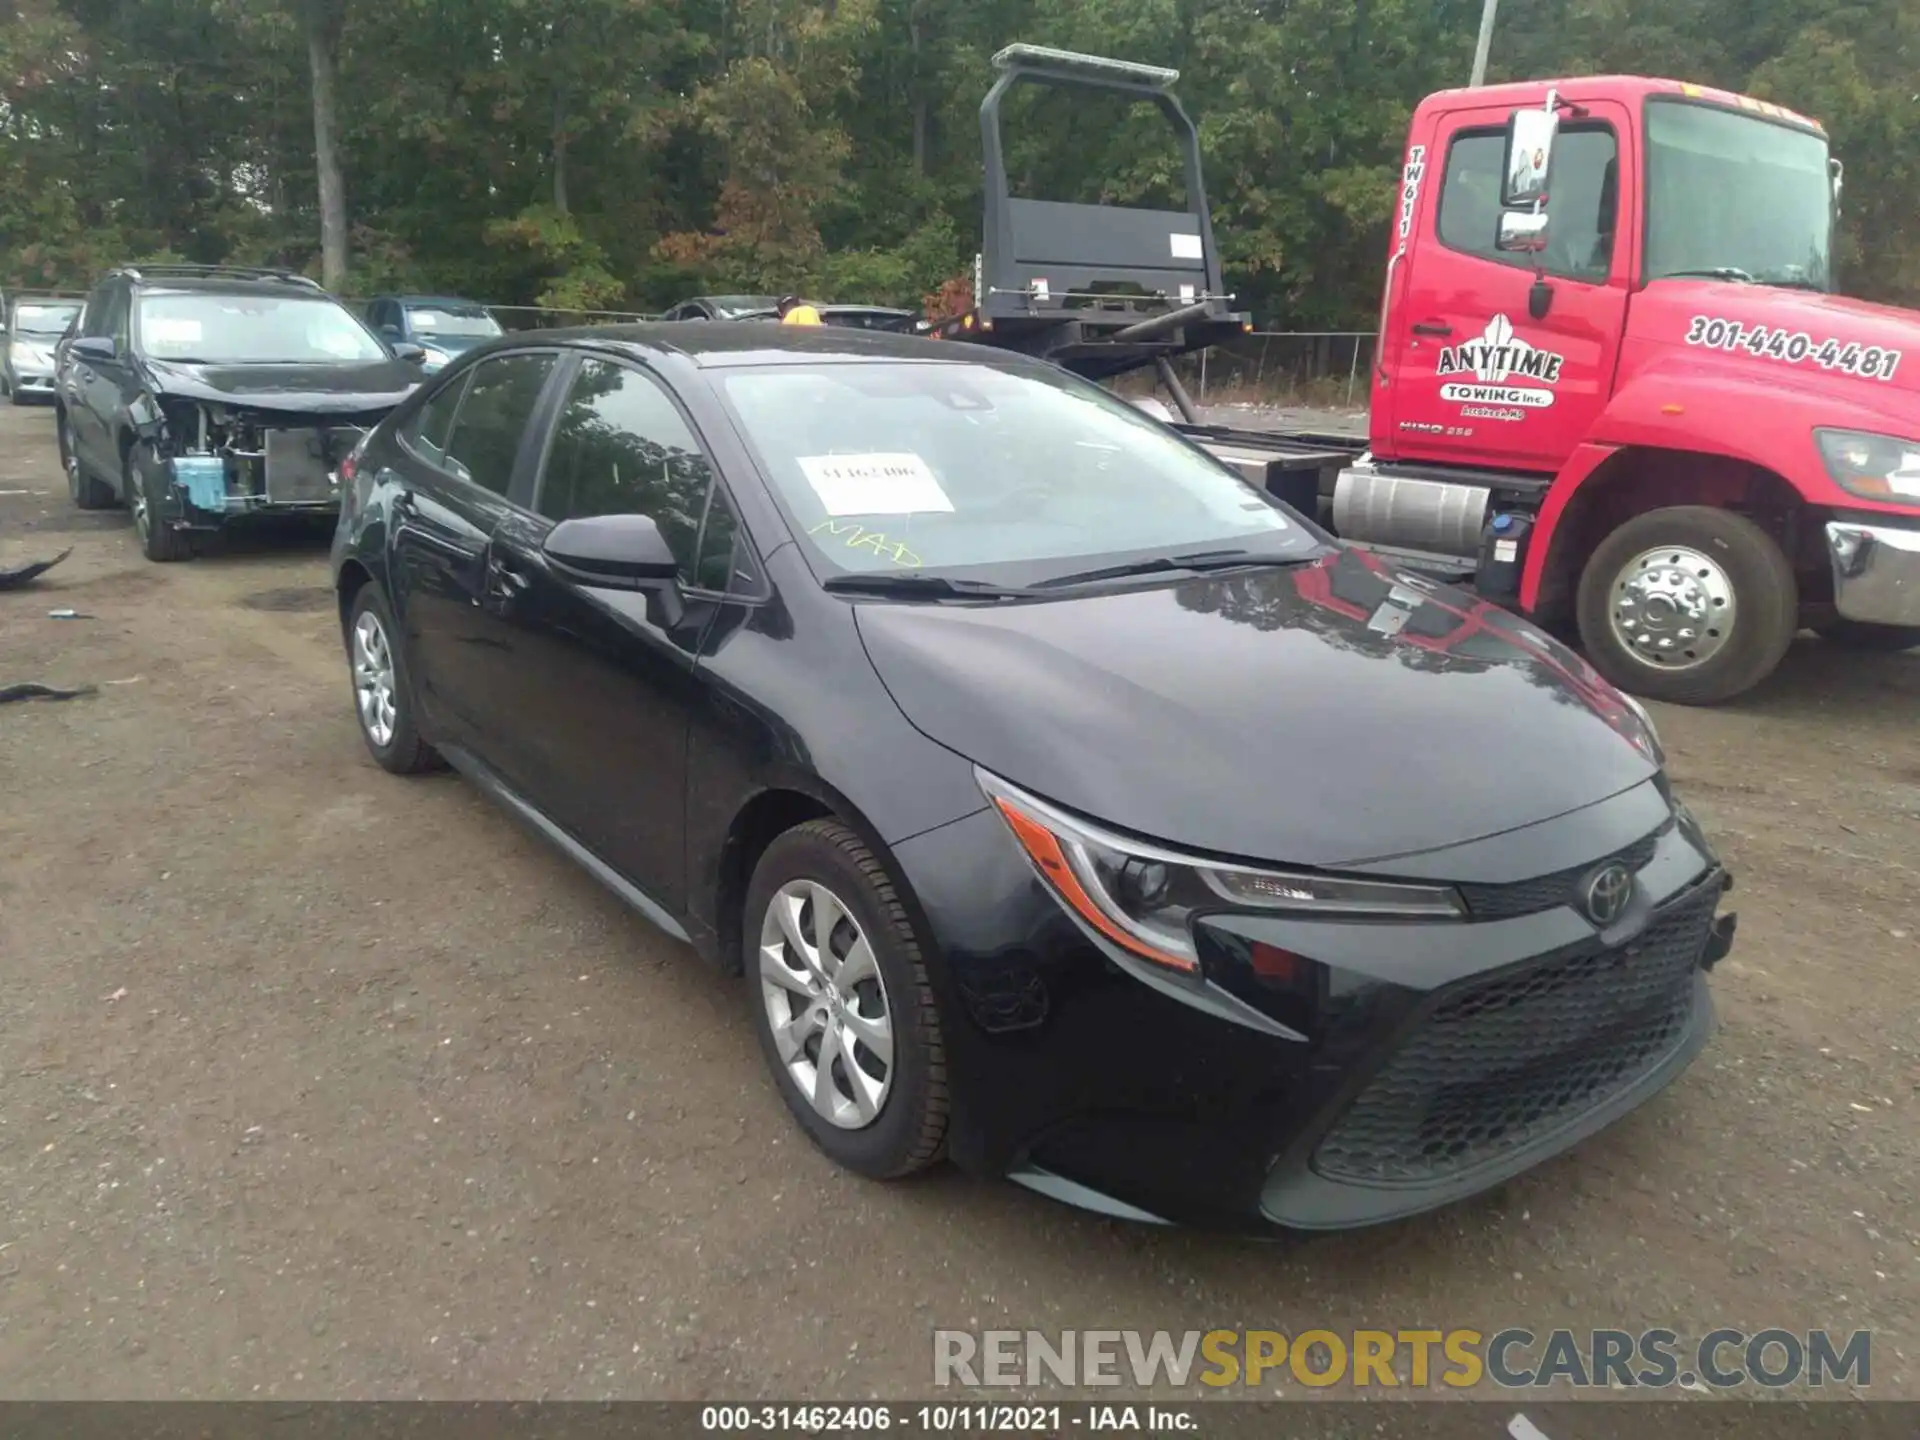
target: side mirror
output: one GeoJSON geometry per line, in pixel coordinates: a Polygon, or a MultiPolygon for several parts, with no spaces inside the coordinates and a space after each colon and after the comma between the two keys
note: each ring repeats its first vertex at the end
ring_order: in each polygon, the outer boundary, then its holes
{"type": "Polygon", "coordinates": [[[418,362],[424,360],[427,352],[422,346],[409,342],[400,341],[392,344],[391,348],[396,358],[403,361],[418,362]]]}
{"type": "Polygon", "coordinates": [[[398,341],[402,336],[399,326],[390,323],[379,326],[380,333],[388,339],[398,341]]]}
{"type": "Polygon", "coordinates": [[[1559,124],[1556,96],[1550,94],[1546,108],[1514,111],[1508,120],[1504,153],[1502,207],[1512,209],[1545,205],[1548,199],[1553,152],[1559,124]]]}
{"type": "Polygon", "coordinates": [[[82,358],[100,361],[111,361],[117,358],[117,346],[112,338],[88,336],[76,339],[72,345],[72,353],[82,358]]]}
{"type": "Polygon", "coordinates": [[[1495,245],[1498,250],[1506,253],[1539,254],[1547,248],[1550,237],[1550,223],[1547,211],[1543,210],[1516,210],[1502,211],[1495,245]]]}
{"type": "Polygon", "coordinates": [[[633,514],[616,514],[564,520],[549,533],[542,548],[551,564],[584,583],[633,589],[650,588],[677,582],[679,565],[653,517],[633,514]]]}
{"type": "Polygon", "coordinates": [[[655,521],[647,515],[617,514],[561,521],[548,535],[542,547],[548,562],[561,574],[585,585],[649,592],[649,609],[664,628],[671,629],[679,625],[686,611],[678,582],[679,566],[655,521]]]}
{"type": "Polygon", "coordinates": [[[1832,206],[1836,216],[1840,213],[1844,179],[1844,165],[1838,158],[1829,158],[1832,206]]]}

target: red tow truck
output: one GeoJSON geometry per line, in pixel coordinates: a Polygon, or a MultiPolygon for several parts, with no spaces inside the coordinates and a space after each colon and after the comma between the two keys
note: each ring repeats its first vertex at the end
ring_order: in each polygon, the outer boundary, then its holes
{"type": "Polygon", "coordinates": [[[1025,348],[1099,379],[1151,364],[1180,412],[1167,420],[1274,494],[1392,564],[1452,581],[1578,639],[1595,668],[1630,694],[1702,705],[1739,696],[1773,671],[1802,627],[1848,647],[1892,652],[1920,645],[1920,314],[1837,296],[1832,249],[1842,173],[1819,123],[1764,101],[1683,82],[1613,75],[1449,91],[1422,100],[1411,123],[1386,266],[1367,437],[1232,430],[1203,423],[1168,361],[1247,326],[1221,284],[1192,123],[1169,92],[1175,71],[1017,45],[995,57],[1003,74],[982,108],[988,220],[970,309],[938,327],[943,337],[1025,348]],[[999,98],[1019,82],[1119,90],[1160,108],[1184,145],[1189,205],[1184,211],[1065,205],[1010,196],[1000,152],[999,98]]]}

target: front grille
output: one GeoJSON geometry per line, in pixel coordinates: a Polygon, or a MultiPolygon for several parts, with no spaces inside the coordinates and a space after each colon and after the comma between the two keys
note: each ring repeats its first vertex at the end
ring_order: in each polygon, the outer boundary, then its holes
{"type": "Polygon", "coordinates": [[[1720,889],[1717,876],[1662,910],[1639,937],[1625,946],[1514,967],[1493,977],[1465,982],[1438,996],[1413,1032],[1327,1135],[1314,1154],[1313,1168],[1330,1179],[1389,1185],[1434,1183],[1532,1145],[1629,1088],[1674,1051],[1690,1024],[1695,998],[1694,971],[1705,946],[1720,889]]]}
{"type": "Polygon", "coordinates": [[[1605,863],[1618,862],[1635,874],[1651,861],[1662,831],[1655,831],[1621,850],[1578,866],[1540,877],[1504,884],[1462,884],[1459,888],[1475,921],[1511,918],[1578,902],[1578,883],[1605,863]]]}

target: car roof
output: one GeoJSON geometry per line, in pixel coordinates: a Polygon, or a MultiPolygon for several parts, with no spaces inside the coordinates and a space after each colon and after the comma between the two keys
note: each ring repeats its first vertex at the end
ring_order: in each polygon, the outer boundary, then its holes
{"type": "Polygon", "coordinates": [[[579,327],[529,332],[493,344],[494,348],[507,348],[513,343],[557,344],[682,356],[703,369],[754,365],[891,360],[943,363],[973,363],[1004,370],[1034,373],[1054,368],[1017,354],[970,342],[940,341],[897,333],[846,328],[678,321],[579,327]]]}
{"type": "Polygon", "coordinates": [[[269,277],[201,276],[157,275],[145,278],[130,274],[132,283],[146,293],[200,293],[241,295],[266,293],[280,296],[318,298],[338,302],[338,297],[315,286],[269,277]]]}

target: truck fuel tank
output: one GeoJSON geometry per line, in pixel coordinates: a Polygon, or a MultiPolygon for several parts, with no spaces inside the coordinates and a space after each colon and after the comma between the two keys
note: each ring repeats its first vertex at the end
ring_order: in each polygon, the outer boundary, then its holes
{"type": "Polygon", "coordinates": [[[1480,553],[1491,490],[1485,487],[1442,480],[1384,473],[1365,455],[1341,471],[1335,483],[1332,509],[1333,529],[1343,540],[1477,558],[1480,553]]]}

